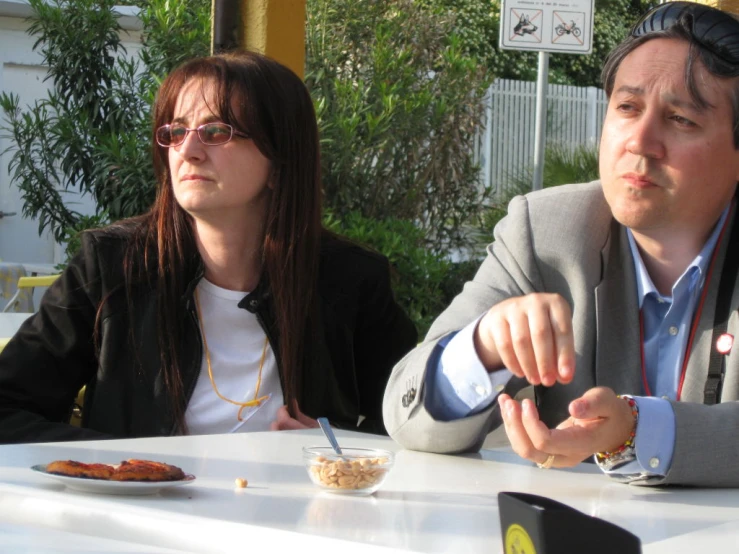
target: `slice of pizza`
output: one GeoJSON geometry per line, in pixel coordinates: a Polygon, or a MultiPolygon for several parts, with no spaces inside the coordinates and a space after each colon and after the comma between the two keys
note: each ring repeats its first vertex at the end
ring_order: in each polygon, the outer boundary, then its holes
{"type": "Polygon", "coordinates": [[[75,477],[94,479],[109,480],[114,473],[115,469],[112,465],[98,463],[90,464],[83,463],[71,460],[60,460],[49,463],[46,467],[46,472],[54,474],[75,477]]]}
{"type": "Polygon", "coordinates": [[[167,481],[180,480],[185,478],[185,474],[182,469],[176,466],[160,462],[146,460],[132,459],[122,462],[114,471],[110,479],[116,481],[167,481]]]}

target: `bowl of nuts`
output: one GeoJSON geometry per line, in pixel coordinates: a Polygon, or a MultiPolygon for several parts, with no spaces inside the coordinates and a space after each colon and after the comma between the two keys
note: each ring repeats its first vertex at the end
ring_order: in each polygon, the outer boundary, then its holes
{"type": "Polygon", "coordinates": [[[342,448],[342,455],[337,455],[331,447],[303,447],[303,459],[310,477],[314,484],[326,491],[344,494],[357,495],[369,495],[379,489],[393,465],[394,461],[394,453],[389,451],[365,448],[342,448]]]}

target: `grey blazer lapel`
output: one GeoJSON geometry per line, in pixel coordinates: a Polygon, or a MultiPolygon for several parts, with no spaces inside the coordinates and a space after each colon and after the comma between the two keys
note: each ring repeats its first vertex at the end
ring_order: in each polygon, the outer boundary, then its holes
{"type": "MultiPolygon", "coordinates": [[[[702,403],[704,399],[704,391],[708,370],[711,351],[713,347],[712,340],[714,319],[721,273],[727,254],[731,225],[728,225],[721,241],[717,246],[718,250],[714,269],[709,281],[703,285],[708,287],[695,338],[689,357],[688,365],[680,399],[684,401],[698,402],[702,403]]],[[[731,384],[727,387],[725,382],[723,392],[728,393],[736,388],[736,375],[728,370],[731,365],[736,365],[737,355],[731,355],[727,361],[727,377],[731,373],[731,384]]],[[[727,331],[735,336],[737,320],[736,315],[732,309],[727,331]]],[[[732,302],[736,307],[737,297],[737,289],[735,286],[732,302]]],[[[734,394],[723,394],[723,399],[734,399],[734,394]]],[[[729,215],[729,221],[733,220],[736,212],[736,207],[729,215]]],[[[738,349],[738,344],[731,350],[738,349]]]]}
{"type": "Polygon", "coordinates": [[[609,239],[601,252],[603,268],[603,279],[595,290],[596,316],[596,364],[595,373],[597,386],[608,386],[618,393],[643,394],[641,368],[639,318],[635,272],[625,228],[614,220],[611,226],[611,231],[609,239]]]}

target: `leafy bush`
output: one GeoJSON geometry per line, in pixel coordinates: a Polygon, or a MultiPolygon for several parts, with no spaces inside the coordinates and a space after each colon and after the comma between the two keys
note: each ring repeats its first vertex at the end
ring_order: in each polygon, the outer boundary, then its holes
{"type": "MultiPolygon", "coordinates": [[[[470,269],[448,261],[448,251],[470,243],[468,234],[486,197],[473,159],[474,143],[483,115],[482,98],[488,83],[486,71],[476,59],[485,49],[483,41],[471,46],[475,32],[468,29],[481,5],[463,13],[415,0],[308,0],[306,83],[314,99],[322,138],[322,165],[329,226],[387,255],[396,269],[395,288],[398,297],[422,332],[459,289],[458,282],[470,269]]],[[[127,54],[120,41],[114,0],[29,0],[38,17],[31,28],[55,86],[48,96],[31,107],[21,108],[18,97],[2,95],[0,99],[15,146],[11,160],[11,177],[24,196],[24,215],[38,219],[40,231],[48,229],[73,252],[79,230],[143,212],[154,198],[154,177],[150,159],[151,107],[160,79],[182,60],[208,52],[211,1],[138,0],[145,42],[137,57],[127,54]],[[99,211],[94,217],[84,217],[65,201],[64,190],[93,195],[99,211]]]]}
{"type": "MultiPolygon", "coordinates": [[[[599,178],[599,167],[598,150],[596,146],[582,145],[572,146],[560,144],[549,144],[545,151],[543,182],[543,187],[559,186],[563,184],[588,182],[599,178]]],[[[522,170],[517,174],[510,176],[510,186],[515,192],[530,190],[533,179],[533,168],[529,167],[522,170]]]]}
{"type": "MultiPolygon", "coordinates": [[[[557,144],[550,144],[545,151],[545,160],[543,180],[543,187],[559,186],[563,184],[588,182],[599,178],[598,159],[598,147],[583,145],[573,147],[557,144]]],[[[478,264],[485,254],[484,247],[493,241],[493,230],[495,226],[506,214],[508,204],[513,197],[530,192],[533,180],[533,167],[528,167],[515,174],[509,176],[509,182],[505,188],[505,193],[490,201],[481,209],[479,222],[471,236],[475,244],[474,252],[479,255],[478,264]]]]}
{"type": "Polygon", "coordinates": [[[433,13],[411,0],[308,0],[307,49],[307,82],[316,106],[322,142],[322,165],[326,204],[339,219],[358,211],[364,218],[395,219],[414,223],[431,249],[438,255],[465,242],[464,226],[475,213],[484,195],[479,179],[479,170],[473,161],[474,141],[483,116],[482,98],[487,84],[483,68],[462,51],[459,38],[453,33],[453,19],[433,13]]]}
{"type": "MultiPolygon", "coordinates": [[[[474,56],[484,64],[495,77],[522,80],[536,80],[538,64],[538,53],[529,51],[503,50],[498,47],[500,22],[501,0],[418,0],[439,13],[451,13],[455,15],[457,23],[455,30],[462,40],[462,47],[464,51],[474,56]]],[[[600,72],[607,53],[626,36],[631,26],[642,13],[655,3],[643,0],[595,0],[593,50],[590,55],[551,54],[549,64],[549,82],[553,83],[586,86],[600,86],[600,72]]]]}
{"type": "Polygon", "coordinates": [[[63,191],[74,191],[94,197],[99,212],[114,220],[142,213],[154,199],[154,180],[150,154],[150,107],[160,79],[172,67],[187,57],[207,53],[210,7],[209,0],[192,0],[182,3],[165,0],[149,0],[140,2],[144,33],[144,47],[138,60],[128,55],[120,39],[121,29],[114,11],[116,0],[29,0],[36,16],[28,32],[38,37],[34,47],[40,51],[54,86],[46,98],[23,110],[16,95],[0,94],[0,103],[9,124],[3,129],[11,135],[14,145],[9,167],[12,181],[21,190],[24,202],[23,215],[39,220],[39,232],[49,229],[57,241],[63,241],[85,219],[64,200],[63,191]]]}
{"type": "Polygon", "coordinates": [[[375,250],[388,258],[393,268],[392,281],[394,293],[397,300],[414,322],[420,334],[425,334],[431,323],[442,309],[446,306],[442,288],[451,266],[450,262],[444,257],[434,253],[424,246],[425,238],[423,232],[411,222],[390,217],[379,219],[366,217],[357,211],[345,213],[340,219],[329,211],[324,217],[324,225],[329,229],[348,238],[357,243],[375,250]]]}

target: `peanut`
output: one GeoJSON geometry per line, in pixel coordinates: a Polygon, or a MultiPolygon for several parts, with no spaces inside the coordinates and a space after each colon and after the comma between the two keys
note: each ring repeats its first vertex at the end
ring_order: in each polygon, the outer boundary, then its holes
{"type": "Polygon", "coordinates": [[[316,482],[326,487],[348,490],[362,489],[372,487],[381,479],[388,470],[384,465],[388,463],[388,458],[384,457],[370,458],[365,458],[358,460],[346,461],[342,459],[331,460],[319,455],[314,461],[314,465],[310,466],[310,473],[316,482]]]}
{"type": "Polygon", "coordinates": [[[239,478],[235,479],[235,484],[237,488],[246,488],[248,484],[247,480],[243,478],[239,478]]]}

